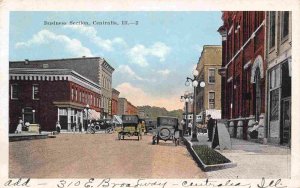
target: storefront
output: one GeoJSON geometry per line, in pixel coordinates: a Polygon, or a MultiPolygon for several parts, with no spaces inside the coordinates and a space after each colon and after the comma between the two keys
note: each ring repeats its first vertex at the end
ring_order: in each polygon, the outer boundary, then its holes
{"type": "Polygon", "coordinates": [[[285,145],[290,145],[291,135],[291,56],[290,58],[285,59],[278,64],[270,68],[268,72],[269,84],[269,88],[268,95],[269,99],[268,106],[269,111],[268,116],[268,137],[270,142],[285,145]]]}

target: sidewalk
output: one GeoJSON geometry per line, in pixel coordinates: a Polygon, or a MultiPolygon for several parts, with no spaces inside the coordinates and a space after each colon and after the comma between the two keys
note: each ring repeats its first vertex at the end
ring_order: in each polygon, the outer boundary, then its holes
{"type": "MultiPolygon", "coordinates": [[[[207,172],[208,179],[209,178],[215,179],[220,178],[228,178],[251,179],[272,178],[290,178],[291,152],[290,148],[282,146],[269,145],[269,144],[266,145],[247,141],[239,139],[231,138],[232,150],[226,150],[220,151],[217,146],[216,150],[233,162],[237,163],[236,167],[207,172]]],[[[211,146],[211,142],[207,142],[207,134],[198,134],[198,138],[199,142],[192,144],[201,145],[207,145],[211,146]]],[[[190,135],[189,137],[184,137],[189,140],[191,139],[190,135]]]]}

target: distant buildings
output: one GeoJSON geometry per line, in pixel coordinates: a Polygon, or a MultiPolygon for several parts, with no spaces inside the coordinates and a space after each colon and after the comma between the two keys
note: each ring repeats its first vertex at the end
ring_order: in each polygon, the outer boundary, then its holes
{"type": "Polygon", "coordinates": [[[204,81],[206,85],[202,88],[199,84],[196,90],[196,108],[197,114],[201,114],[202,120],[205,115],[211,114],[214,119],[221,119],[221,77],[218,73],[218,69],[221,68],[222,62],[222,46],[214,45],[204,45],[199,61],[197,65],[197,69],[199,72],[198,80],[200,82],[204,81]]]}
{"type": "Polygon", "coordinates": [[[137,115],[138,113],[137,107],[131,104],[131,102],[130,102],[125,98],[119,98],[118,101],[118,114],[121,115],[125,114],[126,115],[137,115]]]}
{"type": "Polygon", "coordinates": [[[112,117],[113,115],[117,115],[118,113],[118,104],[119,96],[120,92],[117,90],[113,88],[112,91],[112,96],[111,109],[111,113],[112,117]]]}
{"type": "Polygon", "coordinates": [[[101,88],[98,84],[70,69],[46,69],[24,68],[9,68],[9,98],[9,132],[11,133],[15,131],[20,116],[24,122],[35,123],[39,123],[42,131],[52,131],[56,130],[56,122],[59,121],[62,130],[71,131],[71,129],[79,131],[79,129],[86,125],[86,119],[100,118],[101,94],[101,88]],[[87,116],[87,106],[88,105],[89,113],[87,116]]]}

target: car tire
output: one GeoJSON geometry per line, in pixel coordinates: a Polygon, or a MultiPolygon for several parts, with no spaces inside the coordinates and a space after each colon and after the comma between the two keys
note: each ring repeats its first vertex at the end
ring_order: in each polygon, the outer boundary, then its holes
{"type": "Polygon", "coordinates": [[[170,129],[166,127],[162,127],[159,131],[158,135],[162,140],[166,140],[170,139],[171,135],[172,137],[171,130],[170,129]]]}

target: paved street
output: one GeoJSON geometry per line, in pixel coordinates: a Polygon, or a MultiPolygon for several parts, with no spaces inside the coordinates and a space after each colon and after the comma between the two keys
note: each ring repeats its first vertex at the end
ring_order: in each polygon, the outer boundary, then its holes
{"type": "Polygon", "coordinates": [[[117,134],[61,134],[54,138],[27,141],[9,142],[9,177],[55,178],[87,178],[91,177],[100,178],[106,178],[110,177],[119,178],[206,178],[206,176],[196,164],[184,146],[175,147],[174,143],[168,142],[162,142],[158,145],[151,145],[151,135],[144,136],[141,141],[131,140],[116,140],[117,134]]]}

